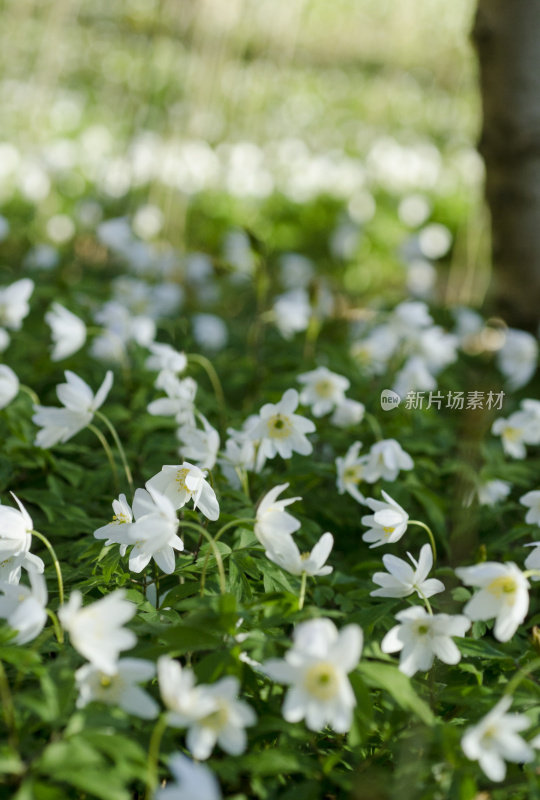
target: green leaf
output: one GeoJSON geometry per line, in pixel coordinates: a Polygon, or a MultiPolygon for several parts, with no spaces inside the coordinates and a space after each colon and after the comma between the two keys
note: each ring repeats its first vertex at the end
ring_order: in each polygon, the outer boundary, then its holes
{"type": "Polygon", "coordinates": [[[381,689],[391,695],[398,705],[405,710],[414,712],[425,724],[432,726],[435,722],[435,718],[427,703],[416,694],[410,679],[395,666],[378,662],[360,662],[357,668],[368,686],[381,689]]]}

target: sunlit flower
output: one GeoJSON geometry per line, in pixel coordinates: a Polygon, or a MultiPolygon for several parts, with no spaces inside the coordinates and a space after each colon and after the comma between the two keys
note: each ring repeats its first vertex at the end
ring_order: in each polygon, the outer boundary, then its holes
{"type": "Polygon", "coordinates": [[[45,320],[50,327],[54,346],[51,356],[51,361],[59,361],[77,352],[85,344],[87,332],[85,323],[77,316],[56,301],[52,305],[51,310],[46,313],[45,320]]]}
{"type": "Polygon", "coordinates": [[[272,680],[289,685],[282,711],[285,720],[292,723],[305,719],[307,727],[314,731],[322,730],[328,723],[337,733],[345,733],[350,729],[356,700],[347,676],[356,666],[360,658],[363,641],[362,629],[356,624],[347,625],[339,631],[330,619],[321,618],[298,624],[294,630],[293,645],[286,654],[284,659],[270,659],[263,663],[262,669],[272,680]]]}
{"type": "Polygon", "coordinates": [[[87,383],[71,371],[65,371],[66,383],[57,386],[57,395],[64,408],[46,407],[39,405],[34,406],[33,422],[41,428],[36,437],[35,444],[43,448],[48,448],[59,442],[66,442],[81,430],[90,424],[96,411],[100,408],[105,401],[113,383],[113,372],[108,370],[101,386],[94,395],[87,383]]]}
{"type": "Polygon", "coordinates": [[[504,642],[509,640],[526,617],[529,605],[529,582],[520,569],[513,563],[484,562],[473,566],[456,568],[455,572],[462,582],[480,589],[468,602],[462,611],[471,620],[486,620],[496,618],[494,634],[498,640],[504,642]]]}
{"type": "Polygon", "coordinates": [[[166,497],[172,504],[175,510],[182,508],[188,501],[193,500],[194,508],[198,509],[210,520],[217,520],[219,516],[219,505],[214,491],[206,479],[206,472],[185,460],[181,465],[164,465],[160,472],[146,482],[146,488],[151,492],[158,492],[166,497]]]}
{"type": "Polygon", "coordinates": [[[426,671],[431,668],[435,656],[448,665],[460,662],[461,654],[451,637],[456,636],[463,637],[470,626],[470,620],[461,615],[436,614],[431,616],[423,606],[412,606],[395,615],[400,624],[392,628],[386,635],[381,644],[381,650],[385,653],[401,652],[399,670],[410,677],[418,671],[426,671]]]}
{"type": "Polygon", "coordinates": [[[364,479],[371,484],[381,478],[387,481],[394,481],[401,470],[411,470],[414,465],[412,458],[404,451],[399,443],[394,439],[387,439],[376,442],[370,449],[369,456],[366,466],[364,479]]]}
{"type": "Polygon", "coordinates": [[[324,576],[329,574],[333,571],[333,567],[325,565],[334,544],[332,533],[325,532],[310,552],[301,553],[292,536],[282,534],[271,539],[267,545],[266,556],[273,562],[291,574],[298,575],[305,573],[310,576],[324,576]]]}
{"type": "Polygon", "coordinates": [[[322,365],[315,370],[299,375],[297,380],[305,386],[300,395],[300,403],[310,406],[312,414],[316,417],[320,417],[332,411],[345,399],[345,393],[351,384],[348,379],[331,371],[322,365]]]}
{"type": "Polygon", "coordinates": [[[125,658],[118,661],[116,665],[116,672],[112,674],[105,673],[92,664],[85,664],[75,672],[75,679],[79,693],[76,704],[78,708],[84,707],[89,703],[95,701],[118,706],[128,713],[146,719],[152,719],[156,717],[159,711],[159,707],[155,700],[137,684],[150,680],[154,677],[156,669],[153,663],[147,660],[132,658],[125,658]]]}
{"type": "Polygon", "coordinates": [[[205,766],[190,760],[184,755],[178,753],[170,757],[168,765],[174,777],[174,783],[168,781],[166,786],[157,790],[153,800],[221,800],[221,794],[218,782],[212,772],[205,766]]]}
{"type": "Polygon", "coordinates": [[[407,554],[414,567],[414,569],[404,560],[389,554],[383,555],[383,562],[387,572],[378,572],[373,575],[373,581],[381,587],[371,592],[371,596],[392,597],[407,597],[415,592],[422,598],[427,598],[437,593],[444,591],[444,584],[438,579],[428,579],[427,577],[433,566],[433,556],[430,544],[424,544],[421,551],[417,562],[410,553],[407,554]]]}
{"type": "Polygon", "coordinates": [[[19,392],[19,379],[13,370],[6,365],[2,364],[0,367],[0,409],[7,407],[19,392]]]}
{"type": "Polygon", "coordinates": [[[261,470],[267,458],[273,458],[278,455],[285,459],[291,458],[293,451],[308,456],[314,449],[305,434],[315,432],[315,426],[312,421],[294,413],[299,401],[298,392],[294,389],[288,389],[277,404],[265,404],[261,409],[257,421],[247,433],[252,440],[259,442],[256,467],[257,471],[261,470]]]}
{"type": "Polygon", "coordinates": [[[274,540],[291,534],[300,528],[301,523],[285,510],[287,506],[302,498],[298,497],[276,500],[280,493],[289,487],[289,483],[274,486],[261,500],[257,509],[254,531],[257,538],[266,549],[270,549],[274,540]]]}
{"type": "Polygon", "coordinates": [[[517,763],[531,762],[535,758],[533,750],[518,733],[529,727],[531,723],[527,716],[523,714],[506,714],[512,703],[512,696],[503,696],[493,709],[474,726],[467,729],[461,740],[461,746],[466,756],[471,760],[478,761],[481,768],[489,779],[495,781],[502,781],[506,774],[506,761],[517,763]]]}
{"type": "Polygon", "coordinates": [[[29,572],[30,588],[20,583],[16,584],[0,581],[0,591],[4,594],[0,598],[0,618],[5,619],[10,627],[17,631],[15,642],[19,644],[24,644],[34,639],[42,630],[46,622],[47,617],[46,608],[48,596],[45,581],[42,575],[36,571],[29,572]]]}
{"type": "Polygon", "coordinates": [[[363,516],[361,520],[362,524],[368,526],[369,530],[362,536],[363,541],[370,543],[371,548],[398,541],[404,534],[407,528],[409,516],[406,511],[383,490],[382,495],[385,502],[370,498],[364,501],[372,510],[375,514],[363,516]]]}
{"type": "Polygon", "coordinates": [[[365,480],[365,471],[369,456],[365,455],[359,457],[358,453],[362,446],[362,442],[355,442],[349,448],[345,456],[336,458],[337,478],[337,486],[339,494],[349,493],[358,503],[365,503],[364,495],[358,490],[358,484],[365,480]]]}
{"type": "Polygon", "coordinates": [[[121,651],[131,649],[136,643],[136,637],[133,632],[121,627],[133,617],[136,612],[135,604],[125,599],[125,591],[120,589],[83,608],[81,592],[73,591],[68,602],[59,609],[58,616],[63,627],[69,634],[73,647],[99,670],[109,675],[115,675],[118,656],[121,651]]]}

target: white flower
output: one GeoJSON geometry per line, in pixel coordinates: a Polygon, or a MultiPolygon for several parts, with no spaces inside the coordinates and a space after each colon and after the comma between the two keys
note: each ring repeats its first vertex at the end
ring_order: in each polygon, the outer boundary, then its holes
{"type": "Polygon", "coordinates": [[[429,312],[428,306],[422,301],[403,301],[394,308],[392,313],[389,318],[389,326],[397,333],[403,336],[409,336],[415,333],[420,329],[429,327],[433,325],[433,320],[429,312]]]}
{"type": "Polygon", "coordinates": [[[57,395],[64,408],[46,407],[38,405],[34,406],[33,422],[41,428],[36,437],[35,445],[44,448],[48,448],[59,442],[66,442],[81,430],[90,424],[96,411],[102,406],[111,388],[113,381],[113,371],[107,371],[104,381],[94,396],[87,383],[71,371],[65,371],[66,383],[57,386],[57,395]]]}
{"type": "Polygon", "coordinates": [[[0,367],[0,409],[7,407],[16,396],[19,390],[19,381],[17,376],[13,370],[6,365],[2,364],[0,367]]]}
{"type": "Polygon", "coordinates": [[[425,544],[421,549],[418,561],[416,561],[410,553],[406,553],[416,569],[414,569],[404,560],[389,554],[383,555],[383,562],[387,572],[378,572],[373,575],[373,581],[381,587],[371,592],[371,596],[392,597],[407,597],[415,592],[423,599],[445,590],[444,584],[439,579],[426,579],[433,565],[433,556],[430,544],[425,544]]]}
{"type": "Polygon", "coordinates": [[[282,710],[285,720],[292,723],[305,719],[307,727],[311,730],[318,731],[329,725],[338,733],[345,733],[350,729],[356,700],[347,676],[356,666],[360,658],[363,640],[362,629],[356,624],[347,625],[339,631],[330,619],[321,618],[298,624],[294,630],[294,645],[287,653],[284,660],[270,659],[261,666],[263,670],[272,680],[290,685],[282,710]]]}
{"type": "Polygon", "coordinates": [[[406,362],[396,376],[392,389],[402,398],[412,391],[430,391],[436,388],[437,382],[428,368],[423,358],[419,356],[411,356],[406,362]]]}
{"type": "Polygon", "coordinates": [[[359,361],[361,365],[368,374],[379,375],[385,372],[388,362],[394,353],[398,345],[399,339],[395,332],[385,325],[381,325],[371,331],[368,337],[355,342],[351,348],[351,353],[355,359],[359,361]]]}
{"type": "Polygon", "coordinates": [[[149,370],[161,371],[165,370],[174,374],[183,373],[187,366],[187,358],[184,352],[179,352],[169,345],[162,343],[154,342],[147,345],[151,355],[145,360],[145,367],[149,370]]]}
{"type": "Polygon", "coordinates": [[[361,402],[348,398],[344,398],[336,407],[329,421],[338,427],[347,428],[357,424],[361,422],[365,413],[365,406],[361,402]]]}
{"type": "Polygon", "coordinates": [[[312,414],[316,417],[320,417],[330,412],[345,400],[345,393],[351,384],[348,379],[329,370],[322,366],[312,371],[299,375],[297,380],[305,386],[300,395],[300,403],[310,406],[312,414]]]}
{"type": "Polygon", "coordinates": [[[538,358],[538,344],[536,338],[529,333],[524,331],[510,328],[506,332],[504,344],[497,354],[497,365],[506,379],[510,388],[514,390],[522,387],[527,384],[534,374],[536,370],[538,358]]]}
{"type": "Polygon", "coordinates": [[[194,339],[200,347],[210,350],[219,351],[227,344],[228,338],[228,331],[225,322],[218,316],[214,314],[204,313],[198,313],[192,316],[193,334],[194,339]]]}
{"type": "Polygon", "coordinates": [[[506,714],[512,703],[512,696],[503,696],[493,709],[474,726],[467,729],[461,740],[461,746],[466,756],[471,760],[478,761],[481,768],[489,779],[495,781],[502,781],[506,774],[506,767],[505,760],[515,763],[531,762],[534,758],[534,751],[517,733],[531,726],[530,720],[523,714],[506,714]]]}
{"type": "Polygon", "coordinates": [[[125,599],[125,591],[120,588],[88,606],[82,608],[82,594],[78,591],[73,591],[68,602],[59,609],[58,616],[63,627],[69,634],[73,647],[97,668],[108,675],[115,675],[119,652],[130,649],[136,644],[136,637],[134,633],[121,627],[133,617],[136,612],[135,604],[125,599]]]}
{"type": "Polygon", "coordinates": [[[116,672],[112,674],[104,673],[92,664],[85,664],[75,672],[75,679],[79,693],[76,704],[78,708],[84,707],[90,702],[96,701],[111,705],[117,705],[128,713],[146,719],[152,719],[156,717],[159,711],[159,706],[151,696],[137,685],[154,677],[156,670],[154,664],[147,660],[132,658],[125,658],[118,661],[116,665],[116,672]]]}
{"type": "Polygon", "coordinates": [[[189,500],[193,500],[194,508],[198,509],[211,521],[217,520],[219,516],[219,505],[214,491],[206,479],[206,473],[196,466],[185,461],[180,465],[164,465],[160,472],[146,482],[146,488],[151,492],[158,492],[166,497],[172,504],[175,510],[182,508],[189,500]]]}
{"type": "Polygon", "coordinates": [[[204,716],[210,713],[214,708],[214,703],[204,694],[204,687],[195,685],[195,676],[191,669],[183,668],[180,663],[167,656],[162,656],[158,659],[157,666],[158,683],[162,699],[168,711],[167,718],[168,724],[175,727],[188,727],[191,722],[199,716],[204,716]]]}
{"type": "Polygon", "coordinates": [[[285,510],[287,506],[302,498],[296,497],[279,500],[277,498],[281,492],[288,488],[289,483],[274,486],[261,500],[257,509],[254,530],[256,537],[266,549],[270,549],[274,540],[284,536],[288,536],[300,528],[301,523],[285,510]]]}
{"type": "Polygon", "coordinates": [[[258,417],[254,416],[253,420],[250,416],[244,425],[244,430],[238,431],[231,428],[226,429],[230,438],[226,439],[223,455],[218,461],[224,475],[231,485],[237,488],[241,488],[241,471],[250,470],[254,470],[256,452],[254,442],[246,436],[246,425],[248,429],[258,417]]]}
{"type": "Polygon", "coordinates": [[[461,654],[451,637],[456,636],[463,637],[470,626],[470,621],[465,616],[442,614],[431,615],[421,606],[413,606],[396,614],[396,619],[401,623],[388,631],[381,644],[381,650],[386,653],[401,651],[399,670],[411,678],[419,670],[426,671],[431,668],[435,656],[448,665],[460,662],[461,654]]]}
{"type": "Polygon", "coordinates": [[[445,331],[439,326],[432,326],[419,332],[412,345],[414,351],[421,357],[430,373],[436,375],[447,366],[456,361],[457,355],[458,340],[456,336],[445,331]]]}
{"type": "Polygon", "coordinates": [[[28,572],[44,573],[44,564],[41,558],[29,552],[32,540],[33,522],[20,500],[12,493],[14,499],[19,507],[18,509],[0,504],[0,580],[16,585],[20,579],[23,566],[28,572]]]}
{"type": "Polygon", "coordinates": [[[362,442],[355,442],[349,448],[345,456],[336,458],[337,478],[337,486],[339,494],[349,493],[358,503],[365,503],[364,495],[358,489],[358,484],[365,479],[365,472],[367,463],[369,459],[369,455],[357,456],[362,446],[362,442]]]}
{"type": "Polygon", "coordinates": [[[531,405],[536,401],[526,400],[522,402],[522,410],[513,413],[507,418],[499,418],[494,421],[491,430],[494,435],[500,435],[504,452],[514,458],[524,459],[526,455],[526,444],[534,445],[540,443],[540,417],[537,411],[536,405],[531,405]]]}
{"type": "Polygon", "coordinates": [[[531,491],[522,496],[519,501],[523,505],[529,508],[525,518],[526,523],[540,525],[540,490],[531,491]]]}
{"type": "Polygon", "coordinates": [[[0,591],[4,593],[0,600],[0,618],[6,619],[9,626],[18,632],[14,642],[24,644],[34,639],[42,630],[46,622],[47,591],[45,581],[42,575],[35,571],[30,571],[29,576],[31,587],[0,581],[0,591]]]}
{"type": "Polygon", "coordinates": [[[276,326],[283,337],[288,340],[292,338],[295,333],[303,331],[308,327],[309,321],[311,314],[311,308],[307,291],[302,288],[298,288],[289,291],[277,297],[273,307],[273,313],[276,326]]]}
{"type": "Polygon", "coordinates": [[[52,305],[51,310],[46,313],[45,320],[50,327],[54,346],[51,356],[51,361],[59,361],[77,352],[85,344],[87,332],[85,323],[77,316],[55,301],[52,305]]]}
{"type": "Polygon", "coordinates": [[[0,325],[8,328],[12,330],[20,330],[22,322],[29,312],[29,300],[34,288],[34,282],[29,279],[25,278],[15,282],[8,286],[0,289],[0,325]]]}
{"type": "MultiPolygon", "coordinates": [[[[527,570],[540,570],[540,541],[531,543],[524,545],[530,547],[536,548],[529,554],[524,563],[527,570]]],[[[540,581],[540,576],[534,575],[530,577],[532,581],[540,581]]]]}
{"type": "Polygon", "coordinates": [[[387,439],[376,442],[370,449],[369,456],[366,466],[364,479],[371,484],[381,478],[387,481],[394,481],[401,470],[409,470],[413,468],[414,463],[410,455],[406,453],[395,439],[387,439]]]}
{"type": "Polygon", "coordinates": [[[156,381],[156,387],[166,391],[167,397],[152,401],[147,409],[151,415],[166,416],[174,416],[178,424],[188,424],[195,427],[195,416],[194,403],[197,390],[197,382],[190,377],[180,380],[170,371],[165,370],[160,372],[156,381]]]}
{"type": "Polygon", "coordinates": [[[496,618],[494,634],[498,640],[504,642],[509,640],[526,617],[529,605],[528,582],[520,569],[513,563],[486,562],[472,566],[456,568],[456,575],[467,585],[481,588],[468,602],[464,609],[464,614],[471,620],[486,620],[496,618]]]}
{"type": "Polygon", "coordinates": [[[304,455],[309,455],[314,449],[304,434],[315,432],[315,426],[312,421],[294,413],[299,401],[298,392],[294,389],[288,389],[277,404],[265,404],[261,409],[256,422],[247,433],[252,440],[259,442],[256,468],[258,472],[263,468],[266,458],[273,458],[279,454],[282,458],[289,459],[294,451],[304,455]]]}
{"type": "Polygon", "coordinates": [[[220,444],[220,438],[216,429],[212,427],[206,418],[201,413],[198,416],[203,425],[202,429],[186,424],[180,427],[177,431],[177,437],[181,443],[179,450],[181,457],[185,459],[189,459],[202,469],[212,469],[215,465],[220,444]]]}
{"type": "Polygon", "coordinates": [[[375,513],[371,515],[362,516],[361,523],[368,526],[369,530],[362,536],[363,541],[370,543],[370,548],[398,541],[406,531],[409,517],[406,511],[383,490],[382,495],[385,503],[369,497],[364,501],[375,513]]]}
{"type": "Polygon", "coordinates": [[[511,490],[511,485],[509,482],[495,479],[480,484],[477,488],[478,501],[480,505],[492,506],[505,499],[509,494],[511,490]]]}
{"type": "Polygon", "coordinates": [[[189,760],[186,756],[178,753],[169,758],[169,767],[176,783],[172,784],[168,781],[166,786],[157,790],[153,800],[221,800],[222,796],[216,779],[209,769],[203,765],[189,760]]]}
{"type": "MultiPolygon", "coordinates": [[[[120,494],[118,499],[113,500],[112,505],[114,511],[112,521],[104,526],[100,527],[93,532],[96,539],[105,539],[105,547],[118,542],[116,537],[118,526],[130,525],[133,520],[132,510],[127,502],[125,494],[120,494]]],[[[125,555],[128,544],[122,544],[120,548],[121,556],[125,555]]]]}
{"type": "Polygon", "coordinates": [[[292,536],[282,534],[272,539],[267,545],[266,554],[267,558],[291,574],[298,575],[305,573],[310,576],[324,576],[330,574],[334,568],[325,565],[333,546],[334,540],[331,533],[325,532],[310,552],[301,554],[292,536]]]}

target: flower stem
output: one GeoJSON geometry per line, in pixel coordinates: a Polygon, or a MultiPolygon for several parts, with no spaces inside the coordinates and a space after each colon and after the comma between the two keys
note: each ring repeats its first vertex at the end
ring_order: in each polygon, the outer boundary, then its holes
{"type": "Polygon", "coordinates": [[[371,428],[374,435],[378,442],[383,440],[382,429],[379,422],[375,416],[369,413],[365,413],[365,418],[371,428]]]}
{"type": "Polygon", "coordinates": [[[62,574],[58,558],[53,547],[47,538],[38,531],[32,529],[31,534],[35,536],[43,542],[48,550],[52,558],[57,577],[59,590],[59,604],[63,606],[64,600],[64,592],[62,574]]]}
{"type": "MultiPolygon", "coordinates": [[[[223,534],[232,527],[236,527],[243,523],[255,523],[256,520],[253,518],[238,518],[227,523],[220,529],[214,538],[215,544],[223,534]]],[[[201,577],[201,584],[203,588],[205,584],[207,567],[209,559],[209,553],[207,553],[203,566],[201,577]]]]}
{"type": "Polygon", "coordinates": [[[146,800],[151,800],[158,781],[158,766],[160,745],[167,726],[167,714],[163,713],[159,718],[152,732],[149,745],[148,756],[148,774],[146,796],[146,800]]]}
{"type": "Polygon", "coordinates": [[[417,589],[416,590],[421,598],[424,602],[426,606],[426,608],[430,616],[433,616],[433,611],[428,599],[424,594],[417,589]]]}
{"type": "Polygon", "coordinates": [[[8,737],[10,745],[16,749],[18,742],[18,736],[16,727],[15,714],[13,699],[6,674],[2,663],[0,660],[0,696],[3,714],[8,732],[8,737]]]}
{"type": "Polygon", "coordinates": [[[124,469],[125,474],[128,482],[131,494],[133,495],[134,491],[134,486],[132,474],[126,458],[125,452],[115,427],[105,414],[99,411],[96,411],[96,416],[104,422],[108,428],[112,436],[119,453],[124,469]]]}
{"type": "Polygon", "coordinates": [[[64,641],[64,636],[63,631],[60,625],[57,617],[55,613],[50,609],[46,607],[46,613],[50,618],[52,622],[57,640],[62,645],[64,641]]]}
{"type": "Polygon", "coordinates": [[[540,570],[536,569],[531,569],[523,572],[523,577],[528,578],[532,576],[540,576],[540,570]]]}
{"type": "MultiPolygon", "coordinates": [[[[208,541],[216,559],[219,577],[220,589],[221,594],[226,594],[226,584],[225,573],[221,556],[214,539],[203,526],[197,523],[186,521],[182,521],[181,525],[184,528],[189,528],[198,532],[208,541]]],[[[204,567],[201,576],[201,580],[200,595],[203,596],[204,592],[206,573],[204,567]]]]}
{"type": "Polygon", "coordinates": [[[88,427],[96,436],[99,440],[107,456],[113,475],[115,484],[116,492],[119,490],[118,475],[116,466],[112,452],[106,439],[100,430],[92,424],[89,424],[88,427]]]}
{"type": "Polygon", "coordinates": [[[307,573],[302,571],[301,584],[298,606],[298,610],[302,610],[304,603],[306,590],[307,580],[307,573]]]}
{"type": "Polygon", "coordinates": [[[220,379],[213,365],[209,359],[200,354],[187,354],[188,363],[197,364],[205,370],[210,381],[220,409],[222,428],[225,429],[226,423],[226,404],[225,397],[220,379]]]}
{"type": "Polygon", "coordinates": [[[537,657],[521,668],[508,683],[503,693],[507,695],[512,695],[522,680],[526,678],[529,674],[537,669],[540,665],[540,657],[537,657]]]}
{"type": "Polygon", "coordinates": [[[421,521],[417,520],[409,520],[407,525],[416,525],[422,527],[428,534],[429,539],[433,554],[433,561],[435,562],[437,558],[437,553],[435,541],[433,533],[430,527],[421,521]]]}
{"type": "Polygon", "coordinates": [[[20,391],[21,391],[27,394],[35,405],[39,405],[39,399],[38,395],[34,391],[34,390],[27,386],[20,383],[19,387],[20,391]]]}

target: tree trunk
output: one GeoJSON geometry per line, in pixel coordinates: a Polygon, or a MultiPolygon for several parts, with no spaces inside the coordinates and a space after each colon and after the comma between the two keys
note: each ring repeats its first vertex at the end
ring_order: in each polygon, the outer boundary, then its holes
{"type": "Polygon", "coordinates": [[[536,331],[540,318],[540,0],[479,0],[473,34],[478,54],[483,111],[483,124],[479,148],[486,164],[486,196],[491,214],[492,244],[494,275],[492,298],[494,309],[511,325],[536,331]]]}

